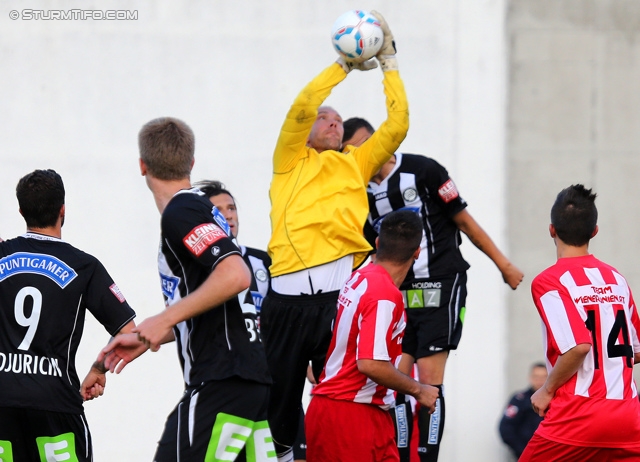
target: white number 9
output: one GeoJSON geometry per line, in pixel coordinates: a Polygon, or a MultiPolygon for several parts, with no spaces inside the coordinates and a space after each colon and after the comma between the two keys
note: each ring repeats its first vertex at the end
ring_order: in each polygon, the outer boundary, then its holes
{"type": "Polygon", "coordinates": [[[35,288],[27,286],[21,289],[16,296],[14,308],[15,312],[15,317],[18,324],[24,327],[28,327],[27,333],[18,347],[21,350],[28,350],[36,332],[41,311],[42,301],[42,293],[35,288]],[[25,299],[29,296],[32,298],[33,302],[32,312],[30,317],[25,317],[25,299]]]}

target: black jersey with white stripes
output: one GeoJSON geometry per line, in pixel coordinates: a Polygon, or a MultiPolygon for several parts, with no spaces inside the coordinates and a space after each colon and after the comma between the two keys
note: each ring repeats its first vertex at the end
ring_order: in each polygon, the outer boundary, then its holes
{"type": "Polygon", "coordinates": [[[389,212],[402,209],[410,209],[419,213],[423,224],[423,235],[420,255],[407,275],[405,282],[417,279],[425,279],[465,271],[469,268],[460,251],[461,238],[459,230],[452,218],[467,206],[445,168],[433,159],[420,155],[395,153],[396,162],[391,172],[379,185],[371,180],[367,188],[370,210],[368,224],[365,228],[365,233],[373,246],[380,222],[389,212]]]}
{"type": "MultiPolygon", "coordinates": [[[[232,239],[229,227],[223,216],[199,190],[195,188],[178,192],[170,201],[162,214],[161,227],[161,244],[158,262],[163,294],[167,305],[172,305],[196,290],[209,276],[220,261],[234,254],[240,256],[240,251],[232,239]]],[[[270,383],[265,354],[258,334],[247,325],[238,298],[234,297],[224,303],[175,326],[174,331],[185,383],[190,386],[211,380],[220,380],[236,376],[261,383],[270,383]]]]}
{"type": "Polygon", "coordinates": [[[245,262],[251,271],[252,275],[251,285],[245,295],[246,296],[240,297],[241,302],[248,304],[252,304],[255,308],[256,314],[259,316],[263,300],[267,293],[270,287],[270,275],[269,268],[271,264],[271,259],[265,251],[249,247],[241,246],[242,256],[245,262]]]}
{"type": "Polygon", "coordinates": [[[255,336],[260,337],[260,325],[259,320],[262,301],[266,295],[270,286],[270,277],[269,268],[271,260],[267,253],[261,250],[244,246],[240,246],[243,258],[252,274],[250,287],[239,294],[238,298],[244,317],[247,330],[251,339],[255,336]]]}
{"type": "Polygon", "coordinates": [[[75,357],[82,334],[87,309],[113,336],[136,315],[102,264],[94,257],[57,238],[34,233],[27,234],[0,243],[0,406],[79,414],[83,412],[80,385],[75,366],[75,357]]]}

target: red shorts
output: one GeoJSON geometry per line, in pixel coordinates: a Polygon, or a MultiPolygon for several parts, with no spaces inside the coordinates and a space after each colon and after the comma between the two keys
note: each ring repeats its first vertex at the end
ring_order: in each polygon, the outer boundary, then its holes
{"type": "Polygon", "coordinates": [[[601,462],[609,461],[622,462],[636,462],[640,460],[640,446],[631,448],[607,448],[575,446],[554,442],[534,434],[525,449],[518,462],[601,462]]]}
{"type": "Polygon", "coordinates": [[[395,441],[395,432],[393,422],[389,413],[373,405],[330,399],[320,395],[315,395],[311,400],[305,419],[305,423],[307,443],[307,462],[351,462],[355,461],[362,462],[399,462],[399,456],[395,441]]]}

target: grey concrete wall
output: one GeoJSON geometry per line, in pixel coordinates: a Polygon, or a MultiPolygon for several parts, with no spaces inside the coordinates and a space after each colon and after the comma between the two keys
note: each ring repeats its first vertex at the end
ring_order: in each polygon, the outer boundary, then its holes
{"type": "Polygon", "coordinates": [[[598,192],[599,232],[589,248],[595,255],[616,267],[626,276],[632,288],[640,288],[639,243],[640,210],[636,205],[640,192],[640,184],[637,180],[640,163],[640,3],[633,0],[517,0],[509,2],[507,21],[509,46],[508,161],[508,225],[511,254],[525,272],[527,289],[512,294],[509,303],[509,335],[508,386],[510,390],[523,386],[529,363],[543,358],[540,323],[527,288],[535,275],[555,262],[555,248],[548,234],[549,211],[557,193],[570,184],[583,183],[598,192]]]}

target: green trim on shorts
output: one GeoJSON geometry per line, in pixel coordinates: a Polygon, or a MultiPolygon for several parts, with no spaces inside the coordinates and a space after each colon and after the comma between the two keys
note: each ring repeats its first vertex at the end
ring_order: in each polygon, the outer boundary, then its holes
{"type": "Polygon", "coordinates": [[[464,323],[464,320],[466,312],[466,307],[461,307],[460,310],[460,314],[459,316],[461,323],[464,323]]]}
{"type": "Polygon", "coordinates": [[[38,447],[41,462],[46,462],[50,460],[63,460],[69,462],[79,462],[76,453],[75,440],[75,436],[73,432],[69,432],[61,435],[50,437],[40,437],[36,438],[36,443],[38,447]]]}
{"type": "Polygon", "coordinates": [[[14,462],[11,442],[6,440],[0,440],[0,462],[14,462]]]}
{"type": "Polygon", "coordinates": [[[254,422],[250,420],[224,413],[218,413],[212,431],[211,439],[209,443],[205,457],[205,462],[213,462],[234,460],[243,447],[246,447],[246,462],[278,462],[272,436],[267,421],[254,422]]]}

